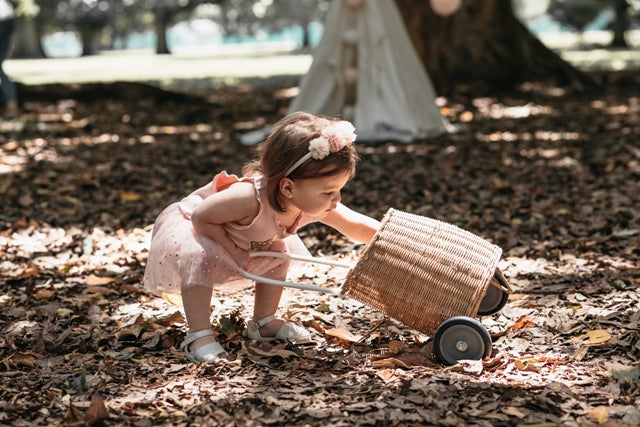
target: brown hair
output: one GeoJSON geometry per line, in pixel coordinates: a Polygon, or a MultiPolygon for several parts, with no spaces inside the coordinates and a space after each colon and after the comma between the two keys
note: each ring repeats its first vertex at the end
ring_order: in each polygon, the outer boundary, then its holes
{"type": "MultiPolygon", "coordinates": [[[[313,139],[319,137],[322,130],[326,127],[338,121],[304,112],[296,112],[288,115],[276,123],[271,133],[266,140],[259,148],[258,155],[253,161],[245,165],[242,171],[245,177],[259,172],[265,176],[267,184],[267,192],[269,203],[276,211],[284,212],[278,197],[280,180],[285,177],[285,172],[309,151],[309,142],[313,139]]],[[[349,170],[353,176],[358,159],[357,151],[353,145],[347,145],[340,150],[331,154],[320,160],[311,159],[302,164],[286,176],[293,180],[314,178],[332,175],[342,171],[349,170]]]]}

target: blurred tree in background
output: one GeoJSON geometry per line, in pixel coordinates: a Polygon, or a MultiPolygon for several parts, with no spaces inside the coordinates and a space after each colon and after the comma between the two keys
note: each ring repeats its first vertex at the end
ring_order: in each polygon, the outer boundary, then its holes
{"type": "MultiPolygon", "coordinates": [[[[440,16],[433,12],[430,0],[387,0],[397,2],[413,41],[438,89],[455,82],[483,79],[490,83],[510,84],[515,80],[535,78],[545,75],[554,76],[565,82],[579,79],[578,73],[543,45],[516,16],[514,10],[533,4],[558,23],[581,32],[592,23],[603,17],[608,19],[607,26],[613,33],[612,46],[627,46],[625,34],[634,24],[640,9],[640,0],[485,0],[481,1],[463,0],[458,12],[450,16],[440,16]]],[[[172,51],[166,36],[173,25],[196,19],[206,19],[217,24],[223,36],[248,37],[264,31],[276,32],[295,26],[301,27],[304,35],[301,47],[308,48],[310,44],[309,29],[311,22],[324,22],[330,0],[16,0],[19,19],[13,58],[36,58],[45,56],[42,41],[44,36],[63,31],[73,31],[81,42],[81,55],[91,55],[116,46],[116,40],[126,40],[132,33],[151,33],[155,35],[155,52],[166,55],[172,51]]]]}
{"type": "Polygon", "coordinates": [[[316,20],[324,21],[329,8],[330,1],[326,0],[275,0],[267,9],[264,19],[266,25],[268,29],[274,32],[279,32],[291,26],[292,24],[300,26],[303,30],[304,34],[302,45],[302,49],[311,47],[310,36],[310,25],[316,20]]]}
{"type": "Polygon", "coordinates": [[[105,28],[110,27],[116,16],[125,12],[125,8],[128,4],[123,0],[70,0],[55,2],[55,16],[64,28],[77,30],[80,36],[83,56],[91,55],[97,52],[96,40],[105,28]]]}
{"type": "Polygon", "coordinates": [[[12,54],[13,58],[39,58],[45,56],[42,47],[41,41],[44,34],[43,31],[46,26],[44,21],[45,17],[51,16],[51,9],[47,9],[48,5],[56,3],[50,0],[35,1],[37,0],[19,0],[16,10],[17,20],[17,24],[15,32],[14,48],[12,54]]]}
{"type": "MultiPolygon", "coordinates": [[[[166,54],[170,53],[169,47],[167,41],[167,32],[171,24],[179,21],[188,19],[195,8],[206,1],[202,0],[144,0],[133,2],[129,7],[129,12],[138,15],[143,14],[150,11],[153,15],[153,23],[157,41],[156,46],[156,54],[166,54]]],[[[208,3],[213,3],[209,0],[208,3]]]]}
{"type": "Polygon", "coordinates": [[[607,28],[613,32],[613,37],[610,45],[613,47],[629,47],[624,35],[631,27],[633,17],[638,14],[639,2],[635,0],[551,0],[547,9],[547,13],[558,21],[571,27],[578,32],[584,31],[588,25],[595,21],[598,17],[607,12],[613,17],[608,23],[607,28]]]}
{"type": "Polygon", "coordinates": [[[265,13],[263,2],[258,2],[254,0],[222,0],[220,13],[214,19],[222,28],[225,36],[232,36],[245,37],[254,35],[259,28],[264,24],[262,20],[265,13]]]}

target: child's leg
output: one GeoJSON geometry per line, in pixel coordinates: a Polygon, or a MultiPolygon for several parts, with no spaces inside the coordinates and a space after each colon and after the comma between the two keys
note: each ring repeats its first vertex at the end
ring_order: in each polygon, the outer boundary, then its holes
{"type": "MultiPolygon", "coordinates": [[[[291,322],[284,322],[283,320],[272,317],[277,311],[280,300],[283,290],[281,286],[256,283],[255,290],[254,317],[247,325],[247,336],[252,339],[259,340],[273,338],[300,344],[306,343],[311,341],[311,337],[308,331],[302,327],[291,322]]],[[[274,279],[282,281],[286,279],[288,266],[288,261],[269,272],[268,277],[274,279]]]]}
{"type": "MultiPolygon", "coordinates": [[[[258,321],[269,316],[277,311],[281,296],[283,291],[282,287],[273,285],[269,285],[261,283],[256,283],[255,288],[255,296],[253,320],[258,321]]],[[[280,319],[276,319],[262,327],[260,330],[263,336],[273,336],[282,326],[284,322],[280,319]]]]}
{"type": "Polygon", "coordinates": [[[15,25],[15,20],[6,20],[0,22],[0,87],[3,93],[4,99],[7,105],[7,114],[17,113],[16,89],[15,85],[5,73],[1,65],[8,55],[11,44],[11,40],[15,25]]]}
{"type": "MultiPolygon", "coordinates": [[[[205,286],[191,286],[182,289],[181,293],[185,315],[188,323],[190,333],[211,328],[210,313],[210,308],[213,289],[205,286]]],[[[203,346],[216,341],[213,336],[206,336],[197,340],[190,345],[190,350],[194,351],[203,346]]]]}
{"type": "MultiPolygon", "coordinates": [[[[283,291],[282,286],[269,285],[262,283],[256,283],[255,288],[254,310],[253,321],[258,321],[267,317],[273,314],[277,311],[283,291]]],[[[261,327],[260,331],[263,336],[274,336],[277,331],[281,328],[284,323],[281,319],[277,319],[261,327]]],[[[269,277],[278,280],[285,280],[288,268],[288,263],[286,263],[272,271],[269,277]]]]}

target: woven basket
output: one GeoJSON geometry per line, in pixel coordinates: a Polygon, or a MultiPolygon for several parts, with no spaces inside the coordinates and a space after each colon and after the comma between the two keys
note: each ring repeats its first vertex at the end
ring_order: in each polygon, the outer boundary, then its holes
{"type": "Polygon", "coordinates": [[[341,293],[385,314],[425,334],[432,335],[443,321],[454,316],[475,316],[481,301],[493,276],[502,252],[500,248],[473,234],[450,224],[409,213],[389,209],[382,221],[382,225],[372,240],[363,250],[354,268],[349,271],[342,287],[341,293]]]}

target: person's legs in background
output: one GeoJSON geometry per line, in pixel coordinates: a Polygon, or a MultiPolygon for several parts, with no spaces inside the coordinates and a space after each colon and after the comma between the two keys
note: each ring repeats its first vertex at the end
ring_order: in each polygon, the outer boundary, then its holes
{"type": "Polygon", "coordinates": [[[19,112],[17,101],[17,97],[15,84],[10,79],[3,70],[2,65],[4,59],[8,56],[11,44],[11,39],[15,25],[15,21],[11,19],[12,20],[0,21],[0,83],[6,107],[5,116],[11,118],[17,116],[19,112]]]}

